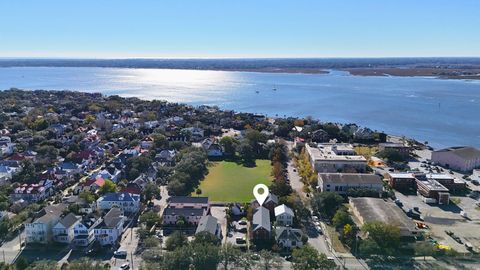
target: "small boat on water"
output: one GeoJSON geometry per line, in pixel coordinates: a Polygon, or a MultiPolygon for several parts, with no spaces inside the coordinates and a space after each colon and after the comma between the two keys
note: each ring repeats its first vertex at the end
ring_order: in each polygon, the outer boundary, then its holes
{"type": "Polygon", "coordinates": [[[277,90],[276,86],[275,84],[272,90],[275,91],[277,90]]]}
{"type": "Polygon", "coordinates": [[[261,92],[257,90],[255,92],[258,94],[261,92]]]}

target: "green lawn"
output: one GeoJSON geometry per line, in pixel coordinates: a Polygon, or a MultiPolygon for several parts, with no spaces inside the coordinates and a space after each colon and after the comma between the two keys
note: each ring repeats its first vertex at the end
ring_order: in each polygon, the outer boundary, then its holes
{"type": "MultiPolygon", "coordinates": [[[[209,169],[209,173],[201,183],[199,188],[203,191],[200,196],[208,196],[211,201],[234,202],[248,202],[254,198],[252,193],[253,187],[257,184],[262,183],[269,186],[272,180],[271,172],[272,168],[269,160],[256,160],[256,167],[248,168],[234,162],[223,161],[214,163],[209,169]]],[[[194,191],[191,196],[196,196],[194,191]]]]}

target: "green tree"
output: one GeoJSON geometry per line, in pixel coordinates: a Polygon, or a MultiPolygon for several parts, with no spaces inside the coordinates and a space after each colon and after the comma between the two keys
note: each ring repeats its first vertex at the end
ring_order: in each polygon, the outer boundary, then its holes
{"type": "Polygon", "coordinates": [[[166,245],[166,249],[170,251],[176,250],[176,249],[184,246],[188,244],[188,240],[181,232],[177,231],[175,231],[169,236],[165,244],[166,245]]]}
{"type": "Polygon", "coordinates": [[[328,260],[325,254],[321,254],[314,248],[309,245],[305,245],[303,247],[293,250],[292,254],[293,260],[293,270],[315,270],[319,269],[326,270],[335,269],[336,267],[335,262],[328,260]]]}
{"type": "Polygon", "coordinates": [[[156,213],[152,211],[150,211],[142,214],[139,219],[141,224],[144,224],[147,228],[151,228],[153,225],[158,224],[162,221],[161,220],[160,216],[156,213]]]}
{"type": "Polygon", "coordinates": [[[400,229],[396,226],[375,221],[373,222],[366,223],[362,226],[362,230],[364,233],[368,233],[368,239],[361,242],[361,250],[362,254],[369,253],[371,254],[386,255],[396,254],[396,252],[400,244],[400,229]]]}
{"type": "Polygon", "coordinates": [[[255,157],[254,153],[254,149],[252,147],[248,142],[244,141],[238,145],[236,150],[239,154],[240,158],[242,159],[244,163],[249,164],[251,164],[253,161],[255,157]]]}
{"type": "Polygon", "coordinates": [[[117,187],[115,183],[110,180],[105,180],[105,181],[104,185],[99,188],[99,193],[103,195],[103,194],[115,192],[117,191],[117,187]]]}
{"type": "Polygon", "coordinates": [[[224,270],[228,270],[232,265],[236,265],[238,262],[241,255],[241,251],[231,243],[227,243],[221,247],[219,253],[219,260],[221,265],[224,270]]]}
{"type": "Polygon", "coordinates": [[[341,208],[337,210],[333,218],[332,217],[332,222],[335,227],[335,228],[339,229],[343,228],[346,224],[354,224],[352,219],[350,215],[347,211],[345,207],[341,207],[341,208]]]}
{"type": "Polygon", "coordinates": [[[224,149],[224,151],[226,154],[233,155],[235,154],[236,146],[238,143],[238,141],[231,137],[227,136],[225,136],[219,142],[224,149]]]}
{"type": "Polygon", "coordinates": [[[260,258],[259,263],[259,268],[265,270],[277,269],[281,268],[282,261],[280,257],[270,251],[266,250],[261,250],[259,253],[260,258]]]}
{"type": "Polygon", "coordinates": [[[311,205],[313,209],[316,213],[320,213],[321,216],[328,219],[332,219],[337,210],[342,206],[343,201],[343,197],[333,192],[318,192],[313,195],[311,201],[311,205]]]}
{"type": "Polygon", "coordinates": [[[94,203],[92,202],[96,201],[96,197],[94,193],[88,190],[83,190],[83,191],[79,193],[78,197],[88,203],[94,203]]]}
{"type": "Polygon", "coordinates": [[[145,188],[144,193],[146,201],[149,201],[156,197],[160,195],[160,189],[156,184],[152,183],[148,183],[145,188]]]}
{"type": "Polygon", "coordinates": [[[425,241],[420,241],[422,242],[416,242],[415,245],[415,254],[418,256],[423,256],[424,258],[424,260],[426,260],[426,256],[433,256],[437,254],[438,250],[433,244],[425,241]]]}
{"type": "Polygon", "coordinates": [[[159,239],[158,239],[154,237],[149,237],[144,240],[144,244],[146,248],[152,248],[157,247],[161,244],[160,243],[159,239]]]}
{"type": "Polygon", "coordinates": [[[195,237],[193,241],[194,244],[206,244],[219,245],[220,243],[220,239],[215,235],[207,231],[205,231],[195,234],[195,237]]]}

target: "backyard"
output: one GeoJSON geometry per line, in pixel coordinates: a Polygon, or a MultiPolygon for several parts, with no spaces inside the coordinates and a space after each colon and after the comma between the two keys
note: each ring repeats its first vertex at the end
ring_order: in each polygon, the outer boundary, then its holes
{"type": "Polygon", "coordinates": [[[208,196],[210,201],[233,202],[248,202],[253,199],[253,195],[252,190],[255,185],[261,183],[265,184],[269,186],[272,180],[271,172],[272,168],[269,160],[256,160],[256,167],[246,167],[239,163],[227,161],[215,162],[209,169],[209,173],[201,183],[199,187],[203,193],[199,195],[192,192],[192,196],[208,196]]]}

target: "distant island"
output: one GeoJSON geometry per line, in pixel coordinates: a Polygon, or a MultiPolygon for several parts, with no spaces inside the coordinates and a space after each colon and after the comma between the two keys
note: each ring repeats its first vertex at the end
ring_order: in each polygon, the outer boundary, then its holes
{"type": "Polygon", "coordinates": [[[18,59],[10,58],[2,58],[0,62],[0,67],[93,67],[116,68],[144,68],[167,69],[210,70],[256,72],[287,73],[324,74],[331,70],[339,70],[346,71],[353,75],[368,76],[427,76],[448,79],[465,79],[476,80],[480,79],[480,58],[266,58],[256,59],[252,58],[246,59],[143,59],[139,58],[133,59],[54,59],[22,58],[18,59]]]}

